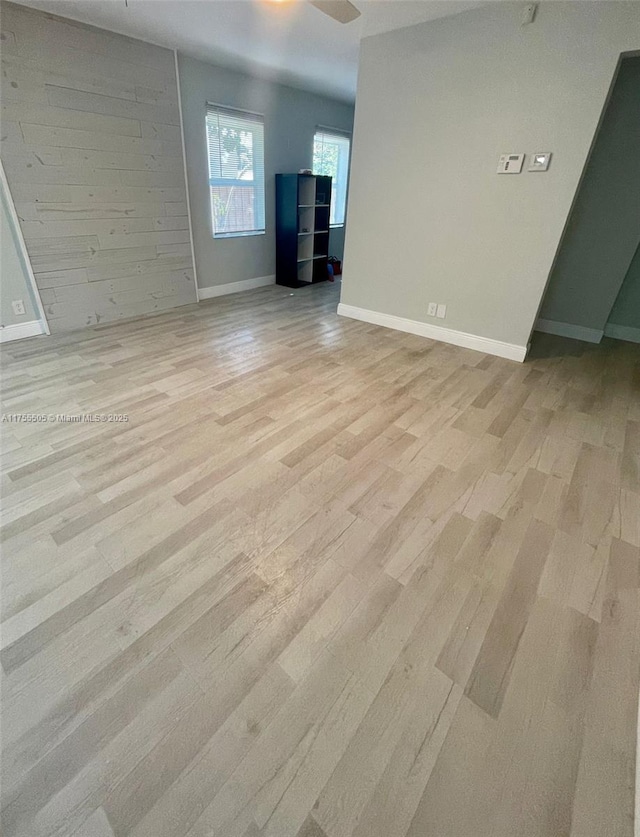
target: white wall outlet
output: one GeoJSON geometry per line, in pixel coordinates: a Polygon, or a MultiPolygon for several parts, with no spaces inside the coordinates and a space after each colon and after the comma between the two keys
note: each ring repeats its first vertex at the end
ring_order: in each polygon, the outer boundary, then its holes
{"type": "Polygon", "coordinates": [[[446,314],[446,305],[442,304],[438,304],[437,309],[436,316],[439,318],[445,318],[446,314]]]}
{"type": "Polygon", "coordinates": [[[528,172],[542,171],[546,171],[548,170],[551,157],[551,152],[536,152],[531,157],[528,172]]]}
{"type": "Polygon", "coordinates": [[[23,300],[13,300],[12,305],[13,311],[15,315],[25,315],[25,309],[23,300]]]}
{"type": "Polygon", "coordinates": [[[436,316],[437,314],[437,303],[433,302],[429,302],[431,303],[428,303],[428,316],[436,316]]]}

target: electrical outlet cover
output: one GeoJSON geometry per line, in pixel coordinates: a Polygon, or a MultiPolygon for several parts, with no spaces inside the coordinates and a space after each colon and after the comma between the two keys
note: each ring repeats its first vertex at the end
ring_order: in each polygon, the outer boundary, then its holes
{"type": "Polygon", "coordinates": [[[428,316],[436,316],[437,312],[437,303],[431,302],[429,303],[428,304],[428,316]]]}
{"type": "Polygon", "coordinates": [[[536,152],[531,157],[528,172],[542,171],[546,171],[548,170],[551,157],[551,152],[536,152]]]}
{"type": "Polygon", "coordinates": [[[440,303],[437,307],[437,311],[436,316],[439,318],[445,318],[446,314],[446,305],[440,303]]]}

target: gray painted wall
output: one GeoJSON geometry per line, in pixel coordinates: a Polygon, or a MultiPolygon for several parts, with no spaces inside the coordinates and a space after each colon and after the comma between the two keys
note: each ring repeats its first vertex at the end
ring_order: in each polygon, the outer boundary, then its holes
{"type": "MultiPolygon", "coordinates": [[[[211,65],[179,54],[179,69],[191,214],[199,286],[204,288],[275,274],[275,173],[280,172],[294,172],[311,165],[313,137],[317,124],[351,131],[353,122],[353,106],[292,88],[211,65]],[[213,240],[211,224],[205,121],[206,101],[264,114],[265,126],[266,233],[262,235],[213,240]]],[[[341,256],[345,230],[337,229],[331,232],[330,249],[333,254],[341,256]]]]}
{"type": "Polygon", "coordinates": [[[0,325],[6,326],[29,322],[39,319],[28,278],[13,224],[9,215],[4,189],[0,187],[0,325]],[[14,314],[11,302],[20,299],[24,301],[25,315],[18,315],[14,314]]]}
{"type": "Polygon", "coordinates": [[[187,217],[186,195],[174,55],[172,51],[24,7],[2,3],[2,145],[0,151],[36,280],[52,331],[71,329],[158,311],[196,301],[187,217]]]}
{"type": "Polygon", "coordinates": [[[632,260],[608,320],[608,324],[617,325],[640,330],[640,245],[639,245],[632,260]]]}
{"type": "Polygon", "coordinates": [[[522,3],[497,3],[464,14],[365,39],[361,46],[342,295],[343,303],[442,326],[522,346],[527,343],[578,183],[621,53],[640,48],[640,3],[553,2],[539,5],[534,24],[521,27],[522,3]],[[554,157],[549,172],[498,176],[495,171],[500,152],[553,151],[554,157]],[[435,320],[426,316],[428,301],[447,303],[447,319],[435,320]]]}
{"type": "Polygon", "coordinates": [[[576,199],[549,283],[540,314],[544,319],[602,330],[606,322],[640,240],[640,58],[630,58],[622,61],[619,73],[576,199]]]}

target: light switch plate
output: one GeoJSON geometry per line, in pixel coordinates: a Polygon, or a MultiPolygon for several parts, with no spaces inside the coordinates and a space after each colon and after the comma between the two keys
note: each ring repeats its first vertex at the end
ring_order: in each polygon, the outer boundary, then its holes
{"type": "Polygon", "coordinates": [[[532,172],[537,171],[547,171],[551,157],[551,152],[536,152],[531,157],[528,171],[532,172]]]}
{"type": "Polygon", "coordinates": [[[497,169],[497,173],[508,174],[519,174],[522,170],[525,155],[522,153],[505,153],[500,156],[497,169]]]}

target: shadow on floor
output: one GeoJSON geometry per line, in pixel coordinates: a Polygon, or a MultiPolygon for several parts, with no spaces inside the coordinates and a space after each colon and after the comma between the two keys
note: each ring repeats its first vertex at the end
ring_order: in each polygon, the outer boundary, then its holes
{"type": "Polygon", "coordinates": [[[526,361],[532,361],[557,357],[558,358],[574,356],[579,357],[590,354],[596,355],[604,352],[608,354],[622,352],[626,355],[636,353],[640,360],[640,344],[604,337],[599,344],[582,341],[548,334],[540,332],[533,332],[530,349],[526,361]]]}

